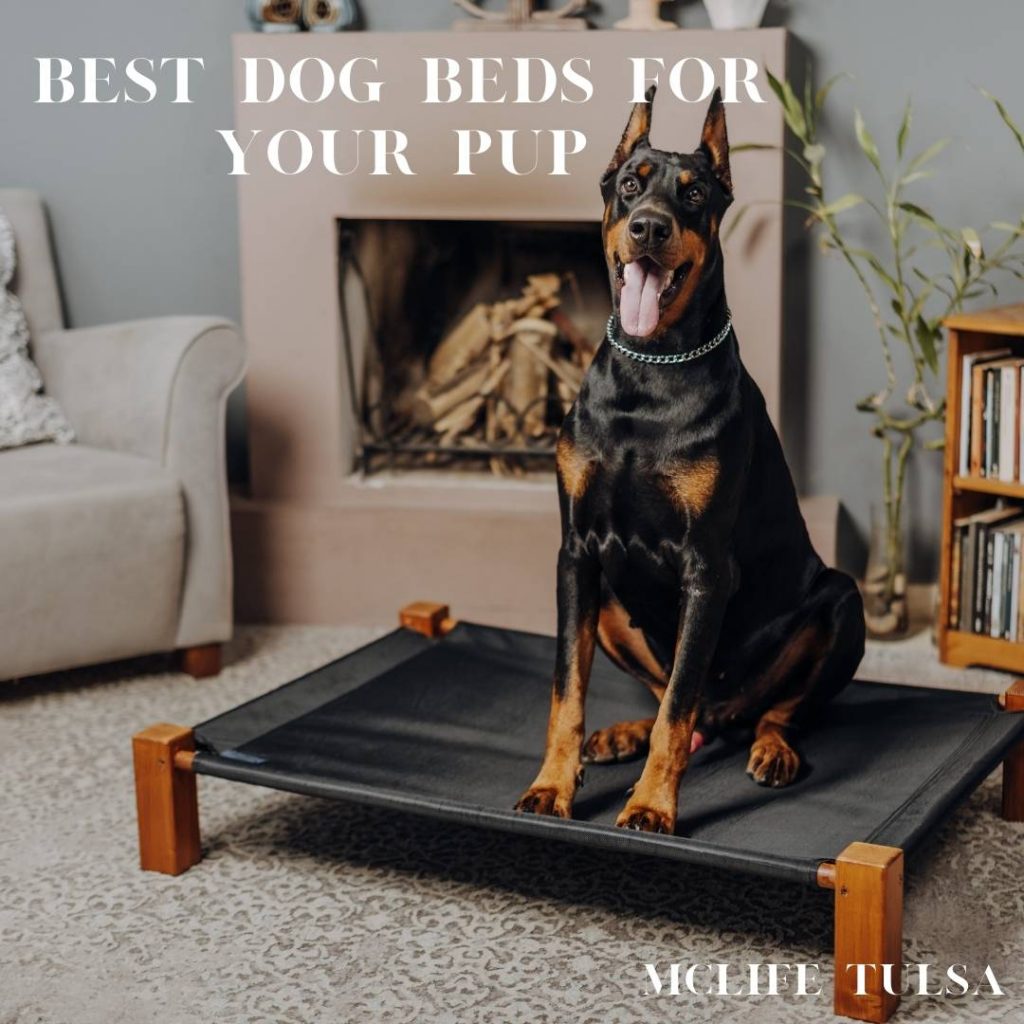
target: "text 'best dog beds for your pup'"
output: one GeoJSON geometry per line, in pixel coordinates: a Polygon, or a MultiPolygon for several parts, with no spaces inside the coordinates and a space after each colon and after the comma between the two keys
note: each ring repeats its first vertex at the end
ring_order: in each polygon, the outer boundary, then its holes
{"type": "MultiPolygon", "coordinates": [[[[903,859],[1004,759],[1003,813],[1009,820],[1024,820],[1024,714],[1006,713],[1024,710],[1024,683],[1014,683],[1001,704],[988,695],[859,682],[849,685],[800,743],[807,770],[784,790],[756,787],[744,773],[747,749],[717,739],[696,753],[686,774],[676,836],[615,829],[614,814],[639,771],[638,761],[591,767],[570,821],[514,812],[511,807],[532,775],[545,732],[554,638],[453,621],[444,605],[420,603],[401,612],[402,628],[293,682],[192,728],[158,724],[133,738],[142,868],[177,875],[200,860],[196,773],[299,793],[362,802],[453,821],[780,878],[835,890],[835,963],[901,963],[903,859]]],[[[651,714],[651,695],[598,653],[590,686],[587,723],[596,727],[651,714]]],[[[864,1020],[885,1021],[900,1001],[883,990],[879,970],[863,995],[855,991],[855,976],[836,971],[835,1012],[864,1020]]]]}

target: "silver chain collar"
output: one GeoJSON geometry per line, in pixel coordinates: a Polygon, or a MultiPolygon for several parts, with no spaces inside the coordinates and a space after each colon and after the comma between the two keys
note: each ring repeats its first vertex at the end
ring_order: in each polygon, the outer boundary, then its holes
{"type": "Polygon", "coordinates": [[[661,355],[638,352],[625,346],[615,339],[613,329],[615,318],[614,314],[609,317],[606,333],[609,343],[618,351],[630,358],[640,362],[654,364],[675,364],[692,361],[710,352],[723,342],[732,329],[731,311],[727,310],[727,316],[725,324],[715,336],[695,349],[682,353],[661,355]]]}

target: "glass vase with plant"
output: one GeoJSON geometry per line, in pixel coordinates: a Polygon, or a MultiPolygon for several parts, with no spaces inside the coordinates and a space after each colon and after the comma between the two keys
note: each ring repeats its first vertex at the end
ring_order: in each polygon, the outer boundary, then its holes
{"type": "MultiPolygon", "coordinates": [[[[928,435],[928,426],[945,419],[945,403],[939,376],[943,320],[970,300],[997,293],[993,279],[1004,272],[1024,279],[1024,215],[1014,222],[994,222],[982,231],[969,227],[952,228],[909,197],[913,184],[933,174],[932,164],[950,140],[939,139],[912,156],[907,154],[913,113],[908,100],[895,136],[895,162],[887,165],[859,110],[855,112],[853,128],[859,149],[874,171],[875,187],[868,195],[851,192],[834,198],[826,193],[824,174],[827,151],[818,134],[826,100],[839,75],[814,92],[808,85],[799,98],[790,83],[768,74],[770,85],[782,107],[785,121],[799,145],[786,150],[806,174],[805,197],[794,204],[808,214],[807,225],[818,231],[821,247],[845,261],[863,292],[879,339],[885,385],[858,401],[855,408],[871,418],[871,433],[881,441],[881,523],[864,586],[868,627],[876,636],[902,633],[907,627],[904,514],[907,465],[915,448],[942,449],[942,438],[928,435]],[[853,211],[875,219],[882,229],[883,245],[876,250],[854,243],[850,230],[853,211]],[[896,360],[894,352],[901,348],[906,358],[896,360]]],[[[1024,136],[1001,101],[986,94],[1023,151],[1024,136]]]]}

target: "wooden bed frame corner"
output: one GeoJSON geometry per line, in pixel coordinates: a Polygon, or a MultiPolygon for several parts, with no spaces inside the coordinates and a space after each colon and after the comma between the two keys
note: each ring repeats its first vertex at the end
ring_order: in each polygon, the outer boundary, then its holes
{"type": "MultiPolygon", "coordinates": [[[[901,990],[904,859],[900,848],[854,841],[833,861],[822,861],[817,872],[817,885],[834,891],[835,955],[834,1011],[838,1015],[879,1024],[888,1020],[900,1003],[900,996],[888,993],[884,981],[896,994],[901,990]],[[882,971],[885,964],[892,965],[890,980],[882,971]],[[858,964],[870,965],[858,972],[858,964]]],[[[141,869],[171,875],[180,875],[202,859],[195,769],[195,740],[192,728],[161,723],[137,733],[132,740],[135,776],[141,869]]],[[[400,625],[431,638],[443,637],[458,624],[444,603],[416,602],[403,607],[399,615],[400,625]]],[[[1002,815],[1008,821],[1024,821],[1024,740],[1008,753],[1003,768],[1002,815]]],[[[1024,680],[1017,680],[1000,698],[1006,712],[1024,712],[1024,680]]]]}

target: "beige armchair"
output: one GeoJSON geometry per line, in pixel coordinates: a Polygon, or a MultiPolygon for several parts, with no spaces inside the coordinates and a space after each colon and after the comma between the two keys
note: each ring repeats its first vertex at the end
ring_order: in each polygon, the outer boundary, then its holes
{"type": "Polygon", "coordinates": [[[0,204],[14,225],[19,263],[15,286],[30,325],[33,354],[48,392],[58,400],[77,433],[77,444],[43,444],[0,452],[0,680],[158,651],[182,650],[184,669],[197,676],[218,672],[220,645],[232,631],[232,578],[224,445],[225,401],[244,371],[244,346],[237,329],[229,322],[209,318],[171,317],[77,330],[65,330],[44,210],[38,195],[24,190],[0,190],[0,204]]]}

